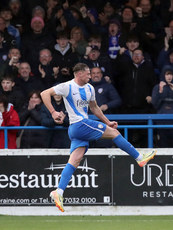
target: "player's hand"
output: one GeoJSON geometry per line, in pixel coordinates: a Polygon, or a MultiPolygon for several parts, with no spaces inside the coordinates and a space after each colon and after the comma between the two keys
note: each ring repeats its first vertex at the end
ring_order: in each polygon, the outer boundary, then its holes
{"type": "Polygon", "coordinates": [[[52,118],[54,119],[55,123],[60,124],[64,123],[63,122],[63,117],[61,112],[54,111],[52,114],[52,118]]]}
{"type": "Polygon", "coordinates": [[[111,122],[111,120],[108,125],[108,126],[113,128],[116,129],[117,129],[118,125],[118,122],[114,121],[111,122]]]}

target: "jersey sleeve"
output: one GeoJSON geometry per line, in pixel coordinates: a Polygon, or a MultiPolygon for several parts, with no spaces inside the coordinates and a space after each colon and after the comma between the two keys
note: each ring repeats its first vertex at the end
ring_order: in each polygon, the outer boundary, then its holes
{"type": "Polygon", "coordinates": [[[54,90],[57,95],[61,95],[62,96],[67,97],[67,96],[69,92],[69,85],[66,83],[63,83],[59,84],[53,87],[54,90]]]}
{"type": "Polygon", "coordinates": [[[96,100],[95,95],[95,90],[93,86],[91,85],[90,84],[91,96],[90,102],[91,101],[95,101],[96,100]]]}

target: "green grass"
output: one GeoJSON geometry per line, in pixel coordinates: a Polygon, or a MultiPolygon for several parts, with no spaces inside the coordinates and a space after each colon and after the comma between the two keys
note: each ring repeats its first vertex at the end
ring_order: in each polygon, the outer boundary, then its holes
{"type": "Polygon", "coordinates": [[[0,215],[0,230],[59,230],[173,230],[173,216],[63,216],[25,216],[27,217],[19,216],[8,216],[0,215]]]}

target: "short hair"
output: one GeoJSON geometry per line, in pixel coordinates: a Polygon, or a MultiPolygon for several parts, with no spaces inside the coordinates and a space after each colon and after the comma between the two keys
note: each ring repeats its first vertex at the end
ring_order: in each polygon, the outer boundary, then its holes
{"type": "Polygon", "coordinates": [[[7,109],[8,105],[8,99],[5,95],[1,94],[3,95],[0,95],[0,103],[3,103],[5,110],[7,109]]]}
{"type": "Polygon", "coordinates": [[[173,71],[171,70],[167,70],[166,72],[165,70],[165,75],[173,75],[173,71]]]}
{"type": "Polygon", "coordinates": [[[57,39],[61,39],[62,38],[69,39],[69,37],[70,37],[68,32],[66,31],[59,31],[58,33],[57,31],[56,38],[57,39]]]}
{"type": "Polygon", "coordinates": [[[102,42],[102,38],[100,34],[93,34],[89,37],[88,41],[91,42],[92,40],[96,40],[101,43],[102,42]]]}
{"type": "Polygon", "coordinates": [[[12,11],[10,7],[7,6],[3,8],[0,10],[0,14],[2,12],[7,12],[5,11],[11,12],[12,15],[12,11]]]}
{"type": "Polygon", "coordinates": [[[14,77],[13,75],[9,74],[5,74],[3,77],[2,75],[1,82],[4,80],[8,80],[14,82],[15,82],[14,77]]]}
{"type": "Polygon", "coordinates": [[[86,71],[84,70],[89,69],[88,65],[87,65],[84,63],[77,63],[73,68],[73,72],[75,73],[81,71],[86,71]]]}
{"type": "Polygon", "coordinates": [[[52,54],[51,50],[47,48],[44,48],[39,51],[39,56],[41,52],[46,51],[50,53],[50,56],[52,56],[52,54]]]}
{"type": "Polygon", "coordinates": [[[30,91],[28,95],[28,99],[30,99],[35,93],[39,99],[40,97],[40,99],[42,103],[41,92],[40,90],[33,90],[31,91],[30,91]]]}
{"type": "Polygon", "coordinates": [[[139,50],[143,53],[141,54],[144,54],[144,50],[140,47],[138,47],[134,49],[133,52],[134,54],[134,51],[139,50]]]}
{"type": "Polygon", "coordinates": [[[125,42],[130,42],[134,41],[135,42],[139,42],[139,37],[135,34],[129,34],[128,38],[127,36],[127,41],[125,42]]]}

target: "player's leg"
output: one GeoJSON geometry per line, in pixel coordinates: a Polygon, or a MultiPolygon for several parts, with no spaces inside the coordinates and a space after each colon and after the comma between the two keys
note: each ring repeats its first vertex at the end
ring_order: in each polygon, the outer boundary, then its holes
{"type": "Polygon", "coordinates": [[[131,156],[136,160],[140,167],[142,167],[151,159],[153,159],[156,153],[156,151],[152,151],[152,153],[148,153],[144,155],[142,155],[135,149],[133,145],[128,142],[119,132],[118,130],[112,128],[107,126],[105,131],[102,136],[102,138],[111,138],[116,145],[118,147],[127,153],[131,156]]]}
{"type": "Polygon", "coordinates": [[[63,170],[61,174],[61,177],[57,190],[52,191],[50,194],[50,195],[54,201],[56,205],[60,210],[60,211],[64,212],[63,203],[63,195],[64,191],[66,188],[72,176],[76,169],[79,165],[83,157],[85,152],[86,152],[86,147],[78,147],[72,152],[70,156],[67,164],[63,170]]]}

